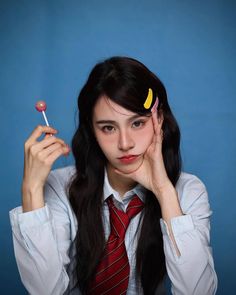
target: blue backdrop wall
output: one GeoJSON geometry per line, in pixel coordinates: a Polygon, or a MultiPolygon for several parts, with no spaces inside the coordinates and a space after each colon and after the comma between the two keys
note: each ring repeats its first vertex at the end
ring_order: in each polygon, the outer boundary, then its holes
{"type": "MultiPolygon", "coordinates": [[[[8,211],[19,204],[21,200],[20,192],[23,168],[23,143],[37,124],[44,124],[41,115],[34,110],[34,103],[40,99],[46,100],[48,105],[47,115],[51,125],[58,129],[62,138],[69,142],[75,129],[76,101],[79,90],[85,81],[91,68],[96,62],[113,55],[127,55],[138,59],[145,64],[161,78],[167,89],[169,100],[182,132],[182,141],[181,146],[185,171],[195,174],[206,184],[213,213],[211,236],[216,269],[219,280],[218,294],[231,294],[236,288],[235,272],[236,258],[235,252],[236,246],[235,214],[236,200],[235,196],[236,188],[235,176],[236,159],[235,155],[236,139],[235,125],[236,111],[235,95],[236,91],[235,71],[236,41],[235,35],[236,15],[235,1],[153,0],[138,1],[122,0],[117,1],[49,0],[0,0],[0,71],[1,167],[0,171],[1,189],[0,224],[1,232],[0,253],[1,257],[0,280],[5,294],[27,294],[21,283],[14,257],[8,211]]],[[[73,163],[72,157],[65,159],[59,159],[53,168],[73,163]]]]}

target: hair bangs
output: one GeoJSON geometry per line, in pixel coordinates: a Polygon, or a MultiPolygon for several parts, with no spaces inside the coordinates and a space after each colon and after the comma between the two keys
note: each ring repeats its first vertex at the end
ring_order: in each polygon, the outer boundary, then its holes
{"type": "Polygon", "coordinates": [[[103,86],[104,91],[104,95],[110,99],[117,104],[131,111],[140,115],[146,115],[150,113],[151,109],[155,102],[155,93],[154,88],[149,85],[154,83],[148,83],[147,79],[138,79],[137,74],[132,80],[128,75],[117,78],[118,77],[109,77],[105,82],[103,86]],[[152,100],[149,108],[144,108],[144,104],[148,96],[149,88],[151,88],[153,93],[152,100]]]}

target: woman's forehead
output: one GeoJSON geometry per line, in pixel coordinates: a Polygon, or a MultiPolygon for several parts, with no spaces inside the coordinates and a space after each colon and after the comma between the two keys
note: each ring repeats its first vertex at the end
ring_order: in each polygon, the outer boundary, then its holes
{"type": "Polygon", "coordinates": [[[101,96],[96,103],[94,109],[94,115],[96,118],[105,117],[109,116],[111,118],[123,116],[128,117],[133,116],[136,114],[135,113],[119,105],[114,102],[108,97],[104,95],[105,96],[101,96]]]}

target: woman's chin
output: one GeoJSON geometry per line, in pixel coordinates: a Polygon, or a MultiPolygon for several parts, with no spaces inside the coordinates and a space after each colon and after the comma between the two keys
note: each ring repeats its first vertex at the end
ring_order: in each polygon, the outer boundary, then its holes
{"type": "Polygon", "coordinates": [[[139,169],[143,162],[143,158],[142,156],[139,160],[134,163],[130,164],[127,164],[117,165],[115,168],[121,172],[125,174],[133,173],[134,172],[139,169]]]}

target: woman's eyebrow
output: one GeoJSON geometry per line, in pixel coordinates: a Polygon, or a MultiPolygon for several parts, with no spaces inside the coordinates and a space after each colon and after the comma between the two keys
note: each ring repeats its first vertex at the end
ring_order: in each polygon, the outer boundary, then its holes
{"type": "MultiPolygon", "coordinates": [[[[117,122],[113,120],[99,120],[94,123],[98,124],[117,124],[117,122]]],[[[141,115],[137,114],[135,115],[134,115],[126,120],[128,121],[126,122],[130,122],[138,118],[143,117],[151,117],[148,115],[141,115]]]]}
{"type": "Polygon", "coordinates": [[[95,122],[97,124],[116,124],[116,121],[110,120],[100,120],[95,122]]]}

